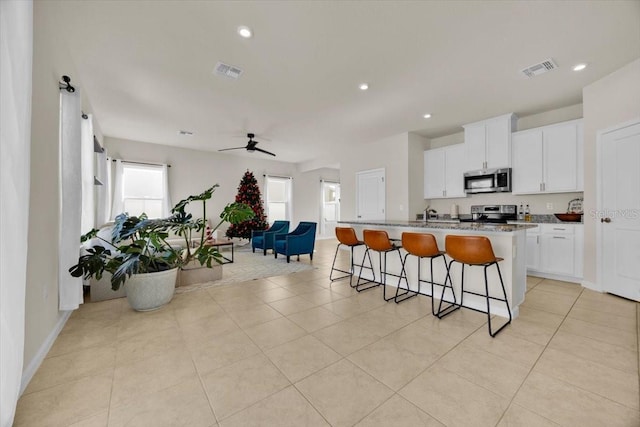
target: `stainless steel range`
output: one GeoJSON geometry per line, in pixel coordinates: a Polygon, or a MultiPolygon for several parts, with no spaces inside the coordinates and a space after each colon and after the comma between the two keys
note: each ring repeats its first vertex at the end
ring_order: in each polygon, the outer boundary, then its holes
{"type": "Polygon", "coordinates": [[[461,222],[497,223],[507,223],[507,221],[512,221],[517,220],[517,205],[473,205],[471,208],[471,218],[467,218],[461,219],[461,222]]]}

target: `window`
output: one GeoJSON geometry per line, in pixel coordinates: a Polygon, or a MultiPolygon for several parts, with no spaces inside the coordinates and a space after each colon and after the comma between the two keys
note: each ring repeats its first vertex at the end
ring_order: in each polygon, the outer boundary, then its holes
{"type": "Polygon", "coordinates": [[[141,165],[133,164],[124,164],[122,181],[123,185],[123,210],[131,215],[139,216],[143,212],[147,214],[149,218],[158,218],[163,216],[163,204],[164,200],[163,181],[163,173],[162,166],[141,165]]]}
{"type": "Polygon", "coordinates": [[[266,187],[266,213],[268,222],[272,224],[275,220],[291,220],[291,178],[268,176],[267,174],[265,183],[266,187]]]}
{"type": "Polygon", "coordinates": [[[112,218],[123,212],[127,212],[130,216],[138,216],[144,212],[150,218],[168,217],[170,203],[168,189],[167,165],[146,164],[116,160],[113,207],[112,212],[112,218]]]}

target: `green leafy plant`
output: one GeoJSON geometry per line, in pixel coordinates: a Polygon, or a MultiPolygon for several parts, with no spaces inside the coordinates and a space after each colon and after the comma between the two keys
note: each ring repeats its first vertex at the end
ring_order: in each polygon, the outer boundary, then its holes
{"type": "MultiPolygon", "coordinates": [[[[212,198],[214,191],[220,186],[216,184],[198,195],[190,196],[174,205],[171,217],[160,219],[150,219],[144,213],[137,217],[123,213],[116,216],[112,229],[110,241],[100,236],[98,229],[93,229],[80,238],[83,243],[97,238],[105,245],[97,244],[85,250],[86,254],[80,256],[77,264],[69,269],[71,276],[101,279],[105,271],[111,273],[112,290],[118,290],[132,274],[156,272],[184,266],[194,260],[203,266],[211,267],[216,263],[221,263],[221,255],[215,247],[206,245],[204,231],[206,224],[206,201],[212,198]],[[202,217],[194,219],[192,214],[186,211],[187,206],[194,202],[202,202],[202,217]],[[168,240],[171,233],[184,239],[186,249],[170,244],[168,240]],[[193,235],[200,233],[199,244],[192,248],[193,235]]],[[[225,221],[234,224],[253,218],[254,213],[250,206],[243,203],[234,202],[227,205],[219,215],[220,221],[212,231],[217,230],[225,221]]]]}

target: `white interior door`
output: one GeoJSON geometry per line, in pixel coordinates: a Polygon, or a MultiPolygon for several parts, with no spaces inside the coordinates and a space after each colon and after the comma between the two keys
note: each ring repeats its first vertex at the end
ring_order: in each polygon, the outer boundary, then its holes
{"type": "Polygon", "coordinates": [[[320,223],[321,230],[320,237],[335,237],[335,228],[340,218],[340,184],[335,182],[322,181],[321,191],[322,195],[321,208],[321,219],[320,223]]]}
{"type": "Polygon", "coordinates": [[[362,171],[356,173],[356,191],[357,205],[356,215],[358,220],[385,220],[385,169],[376,169],[374,170],[362,171]]]}
{"type": "Polygon", "coordinates": [[[601,202],[597,217],[602,243],[600,280],[604,291],[640,302],[640,228],[640,148],[640,123],[635,123],[603,134],[599,142],[601,176],[600,188],[601,202]]]}

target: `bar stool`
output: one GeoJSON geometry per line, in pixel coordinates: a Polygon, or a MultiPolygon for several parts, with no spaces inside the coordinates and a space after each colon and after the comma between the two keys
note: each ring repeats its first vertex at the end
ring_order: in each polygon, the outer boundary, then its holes
{"type": "Polygon", "coordinates": [[[488,330],[491,337],[495,337],[504,327],[511,323],[512,319],[511,313],[503,281],[498,263],[504,259],[495,256],[489,238],[482,236],[467,236],[447,235],[445,239],[445,244],[446,254],[453,259],[449,263],[448,279],[451,284],[450,270],[453,262],[457,262],[462,265],[460,305],[454,303],[442,310],[442,297],[439,306],[437,315],[440,319],[463,306],[463,299],[464,293],[468,293],[480,296],[485,297],[487,307],[486,311],[488,320],[488,330]],[[471,266],[480,266],[484,267],[485,294],[478,293],[464,290],[464,268],[465,264],[471,266]],[[505,302],[509,318],[508,322],[503,325],[495,331],[492,330],[491,321],[490,300],[505,302]],[[488,281],[487,276],[487,268],[493,265],[496,266],[504,298],[498,298],[489,295],[488,281]]]}
{"type": "Polygon", "coordinates": [[[402,268],[394,302],[398,303],[422,293],[421,292],[421,284],[426,283],[431,285],[431,297],[432,315],[436,314],[434,303],[435,298],[434,291],[434,284],[443,285],[434,282],[433,275],[433,260],[442,256],[443,263],[447,272],[449,267],[446,260],[444,251],[440,251],[438,247],[434,234],[422,233],[402,232],[402,247],[407,252],[403,260],[402,268]],[[412,255],[418,258],[418,287],[417,291],[410,291],[406,270],[406,263],[408,255],[412,255]],[[427,257],[430,261],[430,280],[423,280],[421,277],[421,260],[427,257]],[[400,283],[403,278],[407,284],[407,289],[404,293],[400,294],[400,283]]]}
{"type": "Polygon", "coordinates": [[[359,292],[382,285],[383,287],[383,297],[385,301],[389,301],[395,298],[395,296],[387,298],[386,293],[386,275],[401,277],[398,275],[387,272],[387,254],[396,251],[402,264],[402,257],[400,253],[401,246],[394,243],[397,239],[392,240],[388,236],[387,232],[382,230],[369,230],[365,229],[363,232],[364,241],[366,248],[361,265],[359,276],[355,289],[359,292]],[[370,251],[378,252],[379,257],[380,277],[380,282],[376,282],[374,268],[371,260],[370,251]],[[362,281],[362,272],[363,268],[372,270],[373,280],[366,280],[362,281]],[[369,258],[369,267],[365,266],[365,262],[367,255],[369,258]],[[363,288],[360,287],[364,285],[370,285],[363,288]]]}
{"type": "Polygon", "coordinates": [[[353,287],[352,283],[352,279],[354,272],[354,248],[358,246],[365,245],[363,241],[358,240],[354,229],[350,227],[336,227],[335,230],[336,237],[339,242],[337,246],[330,274],[330,280],[331,282],[349,277],[350,281],[350,286],[353,287]],[[348,246],[350,249],[350,267],[349,271],[343,270],[335,267],[338,253],[341,245],[348,246]],[[333,278],[334,271],[345,273],[345,275],[333,278]]]}

